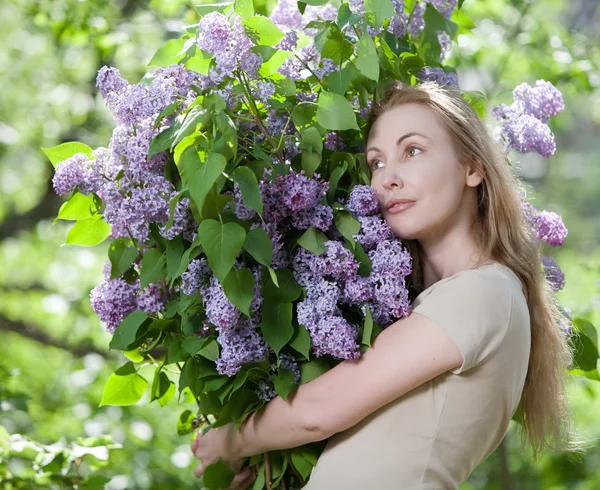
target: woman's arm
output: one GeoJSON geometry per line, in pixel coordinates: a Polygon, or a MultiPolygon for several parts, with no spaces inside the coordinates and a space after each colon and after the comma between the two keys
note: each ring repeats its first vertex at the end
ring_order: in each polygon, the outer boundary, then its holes
{"type": "Polygon", "coordinates": [[[414,312],[407,317],[394,323],[379,334],[369,349],[358,359],[344,361],[329,371],[308,383],[302,385],[285,401],[277,396],[260,411],[252,415],[234,436],[234,450],[239,458],[277,449],[285,449],[324,439],[353,426],[380,408],[435,377],[462,365],[464,359],[457,346],[446,333],[431,320],[414,312]]]}

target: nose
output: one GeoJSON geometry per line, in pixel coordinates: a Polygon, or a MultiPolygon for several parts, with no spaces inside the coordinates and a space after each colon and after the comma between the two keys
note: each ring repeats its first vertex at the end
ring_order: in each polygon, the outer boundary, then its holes
{"type": "Polygon", "coordinates": [[[392,166],[389,166],[383,181],[383,187],[387,190],[391,190],[395,188],[403,188],[403,182],[401,178],[395,170],[389,168],[392,166]]]}

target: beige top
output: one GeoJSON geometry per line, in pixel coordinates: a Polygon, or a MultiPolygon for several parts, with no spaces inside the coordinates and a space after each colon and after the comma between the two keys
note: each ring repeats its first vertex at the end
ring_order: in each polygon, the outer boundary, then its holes
{"type": "Polygon", "coordinates": [[[413,311],[428,317],[448,333],[463,354],[465,361],[461,367],[439,376],[379,409],[354,426],[331,437],[318,461],[304,490],[427,490],[456,489],[469,475],[501,442],[520,401],[528,366],[530,351],[530,321],[528,308],[518,277],[505,266],[496,263],[473,270],[466,270],[437,282],[420,294],[413,303],[413,311]]]}

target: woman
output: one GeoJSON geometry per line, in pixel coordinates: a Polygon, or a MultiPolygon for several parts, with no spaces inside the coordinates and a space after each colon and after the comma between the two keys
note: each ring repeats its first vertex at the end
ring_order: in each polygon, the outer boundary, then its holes
{"type": "MultiPolygon", "coordinates": [[[[256,416],[252,416],[238,434],[228,425],[194,441],[193,448],[200,459],[226,457],[238,471],[244,457],[270,450],[288,448],[331,437],[311,475],[305,490],[360,489],[456,489],[500,443],[518,406],[524,439],[537,455],[541,449],[560,448],[568,429],[568,413],[564,390],[564,373],[573,358],[554,297],[541,271],[538,245],[525,218],[517,184],[501,150],[488,134],[484,124],[458,91],[426,83],[416,87],[393,87],[371,112],[365,135],[366,158],[371,171],[371,185],[378,193],[384,219],[409,248],[413,259],[413,279],[417,292],[412,314],[386,328],[359,360],[348,360],[316,379],[299,387],[288,404],[277,396],[256,416]]],[[[248,476],[246,469],[236,476],[235,486],[248,476]]]]}

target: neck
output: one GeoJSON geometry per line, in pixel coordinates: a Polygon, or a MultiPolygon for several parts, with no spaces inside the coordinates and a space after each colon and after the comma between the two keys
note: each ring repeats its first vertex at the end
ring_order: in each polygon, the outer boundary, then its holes
{"type": "Polygon", "coordinates": [[[492,262],[488,257],[483,257],[483,254],[472,233],[471,226],[465,224],[454,228],[444,235],[438,235],[432,240],[418,240],[422,251],[421,257],[422,261],[423,285],[425,289],[440,280],[454,275],[462,271],[492,262]]]}

